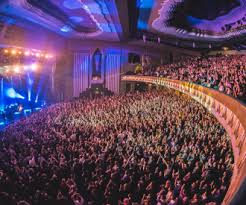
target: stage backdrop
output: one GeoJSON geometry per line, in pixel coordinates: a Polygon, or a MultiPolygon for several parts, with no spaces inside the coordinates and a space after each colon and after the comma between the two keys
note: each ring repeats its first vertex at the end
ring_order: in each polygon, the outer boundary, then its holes
{"type": "Polygon", "coordinates": [[[121,55],[119,54],[108,54],[106,57],[106,61],[105,65],[106,69],[105,81],[106,83],[105,87],[109,89],[111,91],[115,93],[119,93],[120,78],[121,62],[121,55]]]}
{"type": "Polygon", "coordinates": [[[126,59],[123,54],[121,50],[117,51],[110,51],[104,50],[104,52],[100,51],[96,51],[102,53],[101,60],[99,61],[101,65],[97,65],[98,67],[100,66],[100,76],[97,72],[93,77],[93,68],[95,65],[93,56],[96,53],[84,52],[78,52],[74,53],[73,81],[73,97],[77,97],[84,91],[88,88],[90,88],[92,84],[103,84],[103,87],[108,89],[116,94],[118,94],[120,90],[120,78],[121,68],[124,63],[126,63],[126,59]]]}
{"type": "Polygon", "coordinates": [[[88,53],[75,53],[74,56],[74,61],[73,80],[73,95],[74,97],[78,97],[79,96],[81,92],[85,91],[89,86],[89,80],[90,58],[90,54],[88,53]]]}

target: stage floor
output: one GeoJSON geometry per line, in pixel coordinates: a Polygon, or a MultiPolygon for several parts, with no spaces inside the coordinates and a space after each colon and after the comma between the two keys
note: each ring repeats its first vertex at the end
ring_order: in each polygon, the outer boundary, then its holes
{"type": "Polygon", "coordinates": [[[41,108],[39,109],[30,110],[26,110],[26,111],[21,113],[17,112],[13,113],[14,114],[10,116],[12,117],[10,117],[3,119],[3,117],[0,117],[0,130],[2,130],[8,126],[9,125],[19,120],[27,117],[31,115],[32,113],[37,112],[41,110],[41,108]]]}

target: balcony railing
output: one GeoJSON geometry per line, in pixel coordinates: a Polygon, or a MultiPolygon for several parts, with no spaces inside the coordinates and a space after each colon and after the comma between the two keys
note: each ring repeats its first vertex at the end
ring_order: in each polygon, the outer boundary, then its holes
{"type": "Polygon", "coordinates": [[[231,202],[236,195],[239,189],[246,177],[246,111],[246,107],[234,98],[215,90],[195,84],[181,81],[149,76],[123,76],[122,79],[124,81],[137,82],[143,82],[151,84],[155,84],[159,86],[163,86],[179,91],[188,95],[208,109],[218,120],[228,133],[231,139],[231,142],[234,155],[234,169],[229,188],[225,197],[222,204],[226,205],[231,203],[231,202]]]}

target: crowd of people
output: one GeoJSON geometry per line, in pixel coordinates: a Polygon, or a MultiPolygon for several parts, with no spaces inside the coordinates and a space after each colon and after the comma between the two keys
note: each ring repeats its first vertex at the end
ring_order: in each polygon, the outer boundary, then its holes
{"type": "Polygon", "coordinates": [[[208,204],[213,205],[221,203],[230,183],[233,166],[233,155],[229,137],[225,131],[212,115],[202,106],[187,96],[177,92],[166,89],[99,98],[93,100],[83,99],[53,105],[30,117],[19,121],[7,127],[0,135],[0,204],[36,205],[40,204],[109,205],[202,205],[208,204]]]}
{"type": "Polygon", "coordinates": [[[204,86],[213,88],[225,93],[233,96],[243,101],[246,101],[246,55],[233,55],[225,56],[212,56],[203,58],[199,57],[189,58],[183,61],[150,69],[146,69],[143,73],[145,75],[154,75],[174,79],[192,82],[200,84],[204,86]]]}

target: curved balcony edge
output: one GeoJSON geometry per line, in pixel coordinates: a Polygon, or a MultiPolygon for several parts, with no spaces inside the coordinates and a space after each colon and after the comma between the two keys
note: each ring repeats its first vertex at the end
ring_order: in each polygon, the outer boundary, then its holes
{"type": "Polygon", "coordinates": [[[159,77],[147,76],[142,76],[131,75],[127,76],[122,76],[122,81],[137,82],[141,82],[163,86],[176,90],[188,95],[201,104],[210,112],[214,115],[230,136],[234,157],[234,163],[233,174],[231,180],[231,182],[225,197],[222,203],[223,205],[232,204],[233,199],[235,199],[236,195],[243,183],[246,178],[246,112],[246,107],[234,98],[215,90],[192,83],[177,80],[173,80],[159,77]]]}

